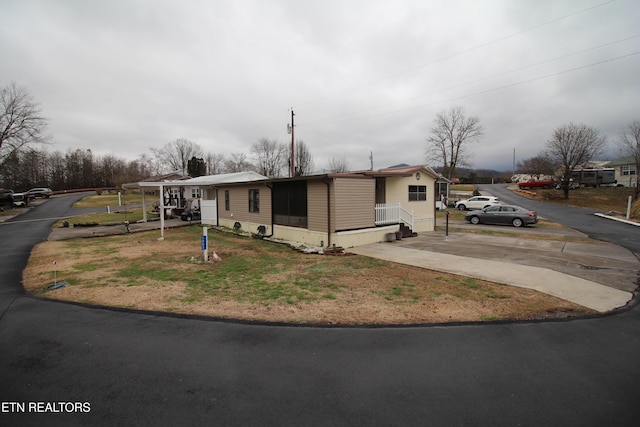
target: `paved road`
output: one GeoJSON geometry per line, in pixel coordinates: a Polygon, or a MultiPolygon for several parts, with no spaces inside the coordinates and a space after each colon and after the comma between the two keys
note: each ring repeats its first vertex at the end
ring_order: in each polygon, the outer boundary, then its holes
{"type": "MultiPolygon", "coordinates": [[[[347,425],[610,426],[636,426],[640,417],[640,311],[637,306],[619,315],[566,322],[388,328],[319,328],[251,325],[103,310],[24,297],[19,281],[30,246],[46,237],[51,220],[0,224],[0,403],[0,426],[140,425],[307,425],[338,426],[347,425]],[[55,402],[87,402],[90,413],[16,413],[22,403],[26,409],[42,401],[41,410],[69,409],[55,402]]],[[[69,198],[53,198],[22,219],[64,214],[69,198]]]]}
{"type": "Polygon", "coordinates": [[[627,224],[594,216],[594,212],[602,212],[591,209],[570,207],[537,201],[529,199],[507,189],[508,184],[496,184],[494,185],[480,185],[479,188],[501,198],[505,202],[523,206],[537,211],[539,215],[570,228],[578,230],[592,238],[617,244],[630,250],[640,257],[640,227],[627,224]]]}

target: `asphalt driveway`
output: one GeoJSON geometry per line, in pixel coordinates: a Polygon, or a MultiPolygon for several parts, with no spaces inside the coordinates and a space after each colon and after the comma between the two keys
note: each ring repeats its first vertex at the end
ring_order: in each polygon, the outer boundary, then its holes
{"type": "MultiPolygon", "coordinates": [[[[30,298],[21,291],[20,274],[32,245],[46,238],[51,220],[0,224],[0,369],[0,426],[138,425],[362,425],[635,426],[640,416],[640,367],[640,309],[636,306],[615,316],[560,322],[388,328],[320,328],[267,326],[99,309],[30,298]],[[84,411],[67,411],[78,406],[84,411]]],[[[25,220],[61,216],[71,200],[57,197],[35,209],[25,220]]]]}

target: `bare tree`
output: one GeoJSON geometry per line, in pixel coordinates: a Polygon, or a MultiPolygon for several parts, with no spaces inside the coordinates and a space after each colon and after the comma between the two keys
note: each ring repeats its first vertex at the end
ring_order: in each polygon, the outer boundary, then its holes
{"type": "Polygon", "coordinates": [[[33,99],[26,88],[18,86],[14,83],[10,83],[7,87],[0,89],[0,161],[25,145],[33,143],[41,143],[47,141],[44,134],[48,120],[41,116],[40,106],[33,99]]]}
{"type": "Polygon", "coordinates": [[[454,107],[447,111],[442,111],[437,114],[434,121],[434,125],[431,129],[431,134],[427,139],[428,146],[426,152],[428,160],[443,162],[443,175],[450,179],[454,177],[456,167],[461,166],[470,166],[467,150],[468,143],[476,141],[483,135],[484,131],[482,127],[479,123],[479,117],[466,117],[463,107],[454,107]]]}
{"type": "Polygon", "coordinates": [[[225,160],[224,155],[220,154],[213,154],[209,153],[205,155],[204,159],[206,163],[208,172],[211,175],[215,175],[223,173],[225,160]]]}
{"type": "Polygon", "coordinates": [[[255,167],[251,163],[247,161],[247,155],[243,153],[232,153],[231,158],[226,160],[224,169],[226,173],[242,172],[247,171],[255,170],[255,167]]]}
{"type": "Polygon", "coordinates": [[[635,184],[634,199],[638,200],[640,192],[640,121],[637,120],[630,124],[622,134],[620,139],[619,144],[625,156],[629,156],[635,164],[635,184]]]}
{"type": "Polygon", "coordinates": [[[571,175],[575,169],[585,164],[593,159],[603,151],[607,142],[604,137],[600,135],[600,131],[596,128],[581,124],[570,123],[555,130],[550,140],[547,141],[546,148],[546,155],[556,164],[560,166],[561,182],[561,187],[564,193],[564,198],[568,200],[571,175]]]}
{"type": "Polygon", "coordinates": [[[287,146],[274,140],[270,140],[267,138],[262,138],[251,146],[251,152],[255,158],[255,164],[259,173],[268,177],[279,177],[282,170],[287,164],[287,146]]]}
{"type": "Polygon", "coordinates": [[[313,159],[311,153],[306,145],[303,140],[297,140],[295,147],[295,152],[294,156],[295,160],[294,164],[296,169],[296,176],[302,176],[307,175],[311,173],[313,169],[313,159]]]}
{"type": "Polygon", "coordinates": [[[345,157],[333,157],[329,162],[329,168],[330,172],[335,173],[341,173],[348,172],[351,168],[351,167],[348,161],[345,157]]]}
{"type": "Polygon", "coordinates": [[[519,173],[529,174],[533,176],[537,176],[538,178],[542,175],[553,175],[555,171],[555,167],[552,160],[548,157],[544,155],[539,155],[531,158],[522,160],[523,161],[518,162],[517,167],[519,173]]]}
{"type": "Polygon", "coordinates": [[[156,156],[151,156],[143,152],[138,158],[138,163],[140,166],[141,170],[148,174],[144,178],[161,175],[164,169],[162,161],[156,156]]]}
{"type": "Polygon", "coordinates": [[[188,162],[192,157],[202,157],[202,148],[197,144],[186,139],[180,138],[166,144],[160,149],[151,149],[155,156],[173,171],[181,171],[186,174],[188,162]]]}

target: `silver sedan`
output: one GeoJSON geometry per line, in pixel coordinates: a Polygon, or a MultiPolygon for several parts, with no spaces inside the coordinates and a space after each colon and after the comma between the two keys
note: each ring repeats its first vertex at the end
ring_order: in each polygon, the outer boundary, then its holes
{"type": "Polygon", "coordinates": [[[477,210],[469,212],[465,215],[465,219],[472,224],[478,224],[482,223],[487,224],[512,225],[518,227],[535,224],[538,222],[537,213],[515,205],[498,205],[487,207],[481,210],[477,210]]]}

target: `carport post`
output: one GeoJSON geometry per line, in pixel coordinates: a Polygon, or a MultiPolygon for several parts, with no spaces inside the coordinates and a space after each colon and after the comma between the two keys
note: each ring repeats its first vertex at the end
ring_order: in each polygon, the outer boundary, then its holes
{"type": "Polygon", "coordinates": [[[144,187],[139,187],[142,192],[142,196],[143,214],[143,222],[145,222],[146,223],[148,221],[147,214],[145,196],[145,192],[144,187]]]}
{"type": "Polygon", "coordinates": [[[163,185],[160,185],[160,214],[161,228],[160,226],[161,234],[159,239],[157,240],[162,241],[164,240],[164,227],[165,223],[164,219],[165,211],[164,198],[163,193],[164,195],[164,190],[163,185]]]}

